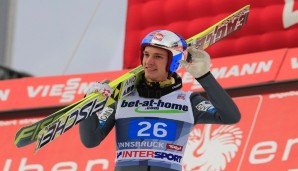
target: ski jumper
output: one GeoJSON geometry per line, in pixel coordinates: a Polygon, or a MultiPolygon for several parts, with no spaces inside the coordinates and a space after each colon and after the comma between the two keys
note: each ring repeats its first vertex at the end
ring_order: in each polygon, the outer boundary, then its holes
{"type": "MultiPolygon", "coordinates": [[[[109,110],[108,118],[103,120],[99,117],[94,115],[80,123],[80,134],[83,144],[88,147],[96,147],[105,138],[115,125],[116,131],[116,156],[115,171],[126,171],[130,170],[147,171],[158,171],[163,170],[167,171],[182,170],[183,155],[187,142],[189,133],[195,124],[230,124],[237,123],[240,119],[240,113],[237,107],[230,97],[218,83],[210,72],[197,80],[203,87],[207,95],[209,100],[202,96],[196,92],[185,92],[179,89],[157,98],[151,98],[141,97],[137,90],[125,98],[110,106],[109,110]]],[[[104,112],[99,115],[108,116],[104,112]]]]}

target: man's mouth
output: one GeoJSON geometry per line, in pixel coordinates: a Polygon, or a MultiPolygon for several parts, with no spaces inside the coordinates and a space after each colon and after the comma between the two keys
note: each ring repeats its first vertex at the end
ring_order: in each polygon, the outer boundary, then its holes
{"type": "Polygon", "coordinates": [[[157,69],[149,67],[146,67],[146,70],[149,71],[156,71],[157,69]]]}

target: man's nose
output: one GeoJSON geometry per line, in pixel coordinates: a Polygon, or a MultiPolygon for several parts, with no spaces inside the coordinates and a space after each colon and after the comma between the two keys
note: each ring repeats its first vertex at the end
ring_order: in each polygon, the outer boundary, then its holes
{"type": "Polygon", "coordinates": [[[154,62],[154,58],[151,54],[147,59],[147,64],[153,64],[154,62]]]}

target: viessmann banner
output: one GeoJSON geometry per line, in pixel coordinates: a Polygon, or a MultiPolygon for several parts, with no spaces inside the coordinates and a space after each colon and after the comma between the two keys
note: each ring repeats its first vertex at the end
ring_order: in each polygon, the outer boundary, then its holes
{"type": "MultiPolygon", "coordinates": [[[[100,81],[106,79],[112,80],[124,74],[127,70],[123,71],[87,74],[49,77],[27,78],[0,82],[0,112],[6,111],[26,109],[43,108],[57,106],[64,106],[79,100],[84,96],[84,92],[91,83],[95,81],[100,81]]],[[[298,48],[293,48],[291,49],[281,49],[270,51],[240,55],[222,58],[217,58],[212,60],[211,72],[224,88],[240,87],[277,81],[298,80],[298,48]]],[[[203,91],[203,90],[197,81],[187,72],[182,68],[178,73],[180,74],[183,80],[183,89],[186,90],[203,91]]]]}
{"type": "MultiPolygon", "coordinates": [[[[283,171],[294,171],[298,170],[298,134],[297,130],[298,110],[297,106],[298,96],[298,88],[291,91],[234,98],[242,114],[242,119],[238,124],[232,125],[198,125],[194,127],[190,135],[185,153],[183,164],[184,171],[191,171],[196,170],[205,171],[209,170],[246,171],[258,170],[283,171]]],[[[31,144],[22,148],[18,148],[13,144],[15,134],[20,127],[34,122],[41,118],[31,118],[29,119],[22,119],[0,120],[0,170],[5,171],[27,171],[31,170],[42,171],[56,171],[60,170],[83,171],[113,171],[116,154],[115,147],[115,133],[113,129],[105,140],[97,147],[89,149],[84,147],[80,142],[78,125],[34,154],[34,150],[35,144],[31,144]]],[[[161,146],[169,147],[169,144],[158,144],[161,146]]],[[[165,156],[166,160],[173,160],[173,158],[165,156]]],[[[182,150],[178,148],[172,148],[172,150],[182,150]]]]}

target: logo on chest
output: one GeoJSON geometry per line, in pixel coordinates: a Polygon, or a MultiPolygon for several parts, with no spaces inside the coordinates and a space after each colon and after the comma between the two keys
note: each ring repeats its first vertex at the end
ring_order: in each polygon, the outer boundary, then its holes
{"type": "Polygon", "coordinates": [[[121,108],[135,108],[135,112],[138,113],[146,113],[165,114],[171,114],[184,113],[188,111],[188,107],[187,105],[172,103],[167,101],[157,100],[152,99],[150,100],[146,100],[142,101],[138,100],[134,101],[129,101],[123,100],[121,104],[121,108]]]}

